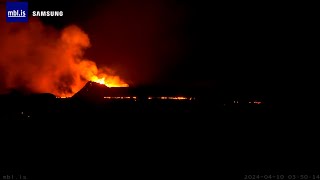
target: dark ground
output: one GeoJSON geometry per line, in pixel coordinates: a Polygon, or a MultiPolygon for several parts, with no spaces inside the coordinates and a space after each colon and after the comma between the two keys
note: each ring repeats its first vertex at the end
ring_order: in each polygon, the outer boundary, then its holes
{"type": "Polygon", "coordinates": [[[156,177],[168,178],[191,177],[199,179],[209,176],[215,179],[244,179],[245,174],[266,174],[301,173],[307,171],[314,174],[318,172],[308,162],[314,158],[312,152],[317,143],[310,142],[297,133],[299,125],[291,123],[278,114],[275,104],[267,100],[262,104],[258,105],[250,104],[233,104],[232,98],[221,98],[217,99],[200,97],[192,101],[146,100],[136,100],[88,101],[81,99],[58,99],[49,94],[24,96],[16,95],[1,96],[1,123],[3,159],[5,172],[25,174],[34,179],[62,178],[73,179],[80,177],[86,177],[90,179],[105,178],[116,176],[120,177],[144,177],[152,179],[156,177]]]}

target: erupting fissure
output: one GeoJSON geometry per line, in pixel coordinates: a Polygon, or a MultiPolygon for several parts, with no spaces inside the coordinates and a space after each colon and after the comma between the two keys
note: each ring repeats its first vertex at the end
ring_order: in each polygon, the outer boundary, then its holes
{"type": "Polygon", "coordinates": [[[100,78],[96,76],[92,76],[90,80],[90,81],[105,85],[105,86],[110,87],[129,87],[129,85],[123,81],[121,79],[116,77],[115,79],[114,77],[112,78],[104,77],[100,78]]]}

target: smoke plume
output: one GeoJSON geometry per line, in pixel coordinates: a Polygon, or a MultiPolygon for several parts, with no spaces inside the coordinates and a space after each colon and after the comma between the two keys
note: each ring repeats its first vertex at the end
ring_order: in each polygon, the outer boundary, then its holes
{"type": "Polygon", "coordinates": [[[7,92],[13,89],[23,89],[24,91],[38,93],[52,93],[58,96],[70,96],[80,90],[88,80],[97,79],[101,78],[118,82],[123,83],[118,76],[113,76],[113,72],[108,69],[98,69],[95,62],[88,60],[84,58],[84,50],[90,47],[89,36],[78,27],[74,25],[69,26],[60,31],[44,25],[37,19],[30,18],[28,23],[6,23],[1,10],[0,27],[0,93],[7,92]]]}

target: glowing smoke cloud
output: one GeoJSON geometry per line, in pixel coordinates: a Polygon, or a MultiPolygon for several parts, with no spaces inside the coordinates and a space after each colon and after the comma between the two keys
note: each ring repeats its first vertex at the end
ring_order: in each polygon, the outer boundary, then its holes
{"type": "MultiPolygon", "coordinates": [[[[129,86],[124,82],[109,69],[98,69],[95,62],[83,58],[84,50],[90,46],[90,42],[88,36],[79,27],[72,25],[65,28],[60,32],[51,27],[44,26],[38,19],[29,19],[29,23],[5,23],[5,20],[0,18],[0,92],[5,92],[11,89],[23,89],[27,91],[38,93],[52,93],[58,96],[71,96],[82,88],[89,79],[95,81],[112,86],[129,86]]],[[[3,14],[3,9],[0,13],[3,14]]]]}

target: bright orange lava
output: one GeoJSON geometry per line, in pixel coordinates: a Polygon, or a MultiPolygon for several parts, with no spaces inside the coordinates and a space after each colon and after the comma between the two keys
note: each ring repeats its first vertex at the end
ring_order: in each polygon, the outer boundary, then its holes
{"type": "Polygon", "coordinates": [[[105,86],[110,87],[129,87],[129,85],[123,81],[117,76],[110,76],[104,75],[106,76],[100,77],[100,78],[96,76],[92,76],[90,80],[90,81],[105,85],[105,86]]]}

